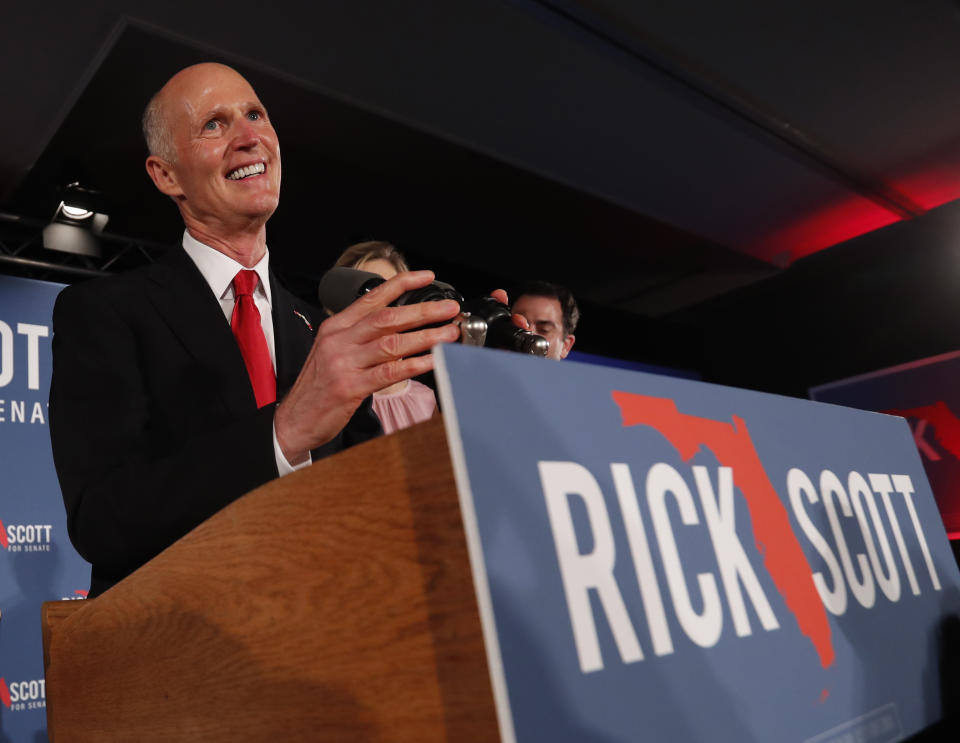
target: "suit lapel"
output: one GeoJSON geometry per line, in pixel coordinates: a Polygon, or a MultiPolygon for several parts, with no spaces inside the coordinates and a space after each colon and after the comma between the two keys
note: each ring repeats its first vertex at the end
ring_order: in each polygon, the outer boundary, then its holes
{"type": "Polygon", "coordinates": [[[316,319],[311,317],[312,313],[280,284],[275,275],[271,270],[272,309],[277,367],[277,386],[278,400],[284,396],[296,379],[311,348],[316,328],[316,319]]]}
{"type": "Polygon", "coordinates": [[[148,270],[147,297],[186,349],[200,365],[212,369],[223,382],[218,390],[226,407],[236,418],[248,414],[256,408],[256,402],[242,356],[218,300],[193,262],[181,247],[171,250],[148,270]]]}

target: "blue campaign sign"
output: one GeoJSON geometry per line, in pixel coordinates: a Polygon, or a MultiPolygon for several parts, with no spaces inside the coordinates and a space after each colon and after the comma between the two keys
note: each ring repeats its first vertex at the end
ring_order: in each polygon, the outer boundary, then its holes
{"type": "Polygon", "coordinates": [[[960,577],[907,423],[900,418],[668,377],[458,346],[436,349],[437,372],[504,741],[736,740],[741,741],[894,741],[909,736],[941,718],[937,632],[945,616],[960,611],[960,577]]]}
{"type": "Polygon", "coordinates": [[[45,739],[46,715],[41,630],[41,605],[44,601],[84,597],[89,586],[90,567],[76,554],[67,537],[64,509],[50,451],[47,403],[51,372],[52,307],[61,285],[0,275],[0,740],[33,743],[45,739]]]}
{"type": "Polygon", "coordinates": [[[960,352],[953,352],[822,385],[811,389],[810,396],[814,400],[900,415],[907,419],[913,431],[915,442],[949,536],[953,539],[960,539],[960,416],[960,389],[956,384],[960,371],[960,352]]]}

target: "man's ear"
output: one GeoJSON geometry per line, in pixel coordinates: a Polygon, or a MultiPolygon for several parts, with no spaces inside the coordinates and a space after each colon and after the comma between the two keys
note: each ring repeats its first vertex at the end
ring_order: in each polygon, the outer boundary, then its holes
{"type": "Polygon", "coordinates": [[[178,179],[172,165],[167,161],[155,155],[150,155],[146,160],[145,164],[147,172],[151,179],[159,190],[166,195],[175,198],[181,196],[183,192],[179,185],[178,179]]]}
{"type": "Polygon", "coordinates": [[[561,359],[565,359],[573,346],[575,341],[575,336],[572,334],[568,334],[564,339],[563,344],[561,348],[561,359]]]}

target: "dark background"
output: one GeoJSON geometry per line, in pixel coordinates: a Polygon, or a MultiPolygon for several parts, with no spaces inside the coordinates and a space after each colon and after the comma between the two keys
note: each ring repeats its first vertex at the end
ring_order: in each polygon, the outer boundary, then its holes
{"type": "Polygon", "coordinates": [[[710,381],[802,396],[815,384],[959,348],[954,287],[960,264],[955,245],[960,225],[960,111],[953,74],[960,68],[960,9],[945,1],[812,3],[679,1],[668,4],[619,0],[466,0],[353,3],[166,3],[149,6],[103,0],[79,8],[61,1],[3,10],[0,82],[8,103],[0,149],[0,271],[67,282],[140,264],[180,238],[175,207],[154,191],[144,172],[138,117],[147,99],[175,70],[199,60],[225,60],[248,77],[267,106],[280,136],[284,162],[283,195],[268,232],[275,263],[294,291],[312,297],[316,280],[348,243],[379,238],[397,243],[415,267],[430,267],[469,296],[532,277],[556,280],[571,287],[584,309],[576,350],[698,371],[710,381]],[[101,259],[85,259],[44,249],[38,233],[59,202],[59,189],[73,181],[98,190],[110,219],[101,259]]]}
{"type": "MultiPolygon", "coordinates": [[[[367,238],[397,243],[415,267],[429,267],[470,296],[531,277],[560,281],[572,289],[584,310],[575,350],[697,371],[709,381],[799,396],[820,383],[959,349],[960,218],[960,8],[949,0],[812,0],[802,3],[773,0],[355,0],[132,3],[128,0],[6,4],[0,11],[0,272],[65,282],[143,264],[180,240],[175,207],[154,191],[144,172],[138,117],[150,95],[181,67],[197,61],[226,61],[246,75],[265,103],[280,137],[284,166],[282,202],[267,231],[274,264],[294,291],[312,298],[316,281],[348,244],[367,238]],[[99,191],[109,220],[98,259],[46,250],[40,234],[71,181],[99,191]]],[[[960,684],[945,675],[945,699],[955,700],[960,684]]]]}

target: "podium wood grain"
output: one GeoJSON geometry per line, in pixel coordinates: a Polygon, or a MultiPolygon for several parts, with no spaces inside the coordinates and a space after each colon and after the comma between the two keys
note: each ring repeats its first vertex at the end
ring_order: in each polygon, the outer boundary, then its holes
{"type": "Polygon", "coordinates": [[[442,422],[436,419],[357,447],[251,492],[203,524],[96,600],[46,604],[44,629],[48,727],[54,743],[102,741],[497,741],[495,712],[464,537],[442,422]]]}

